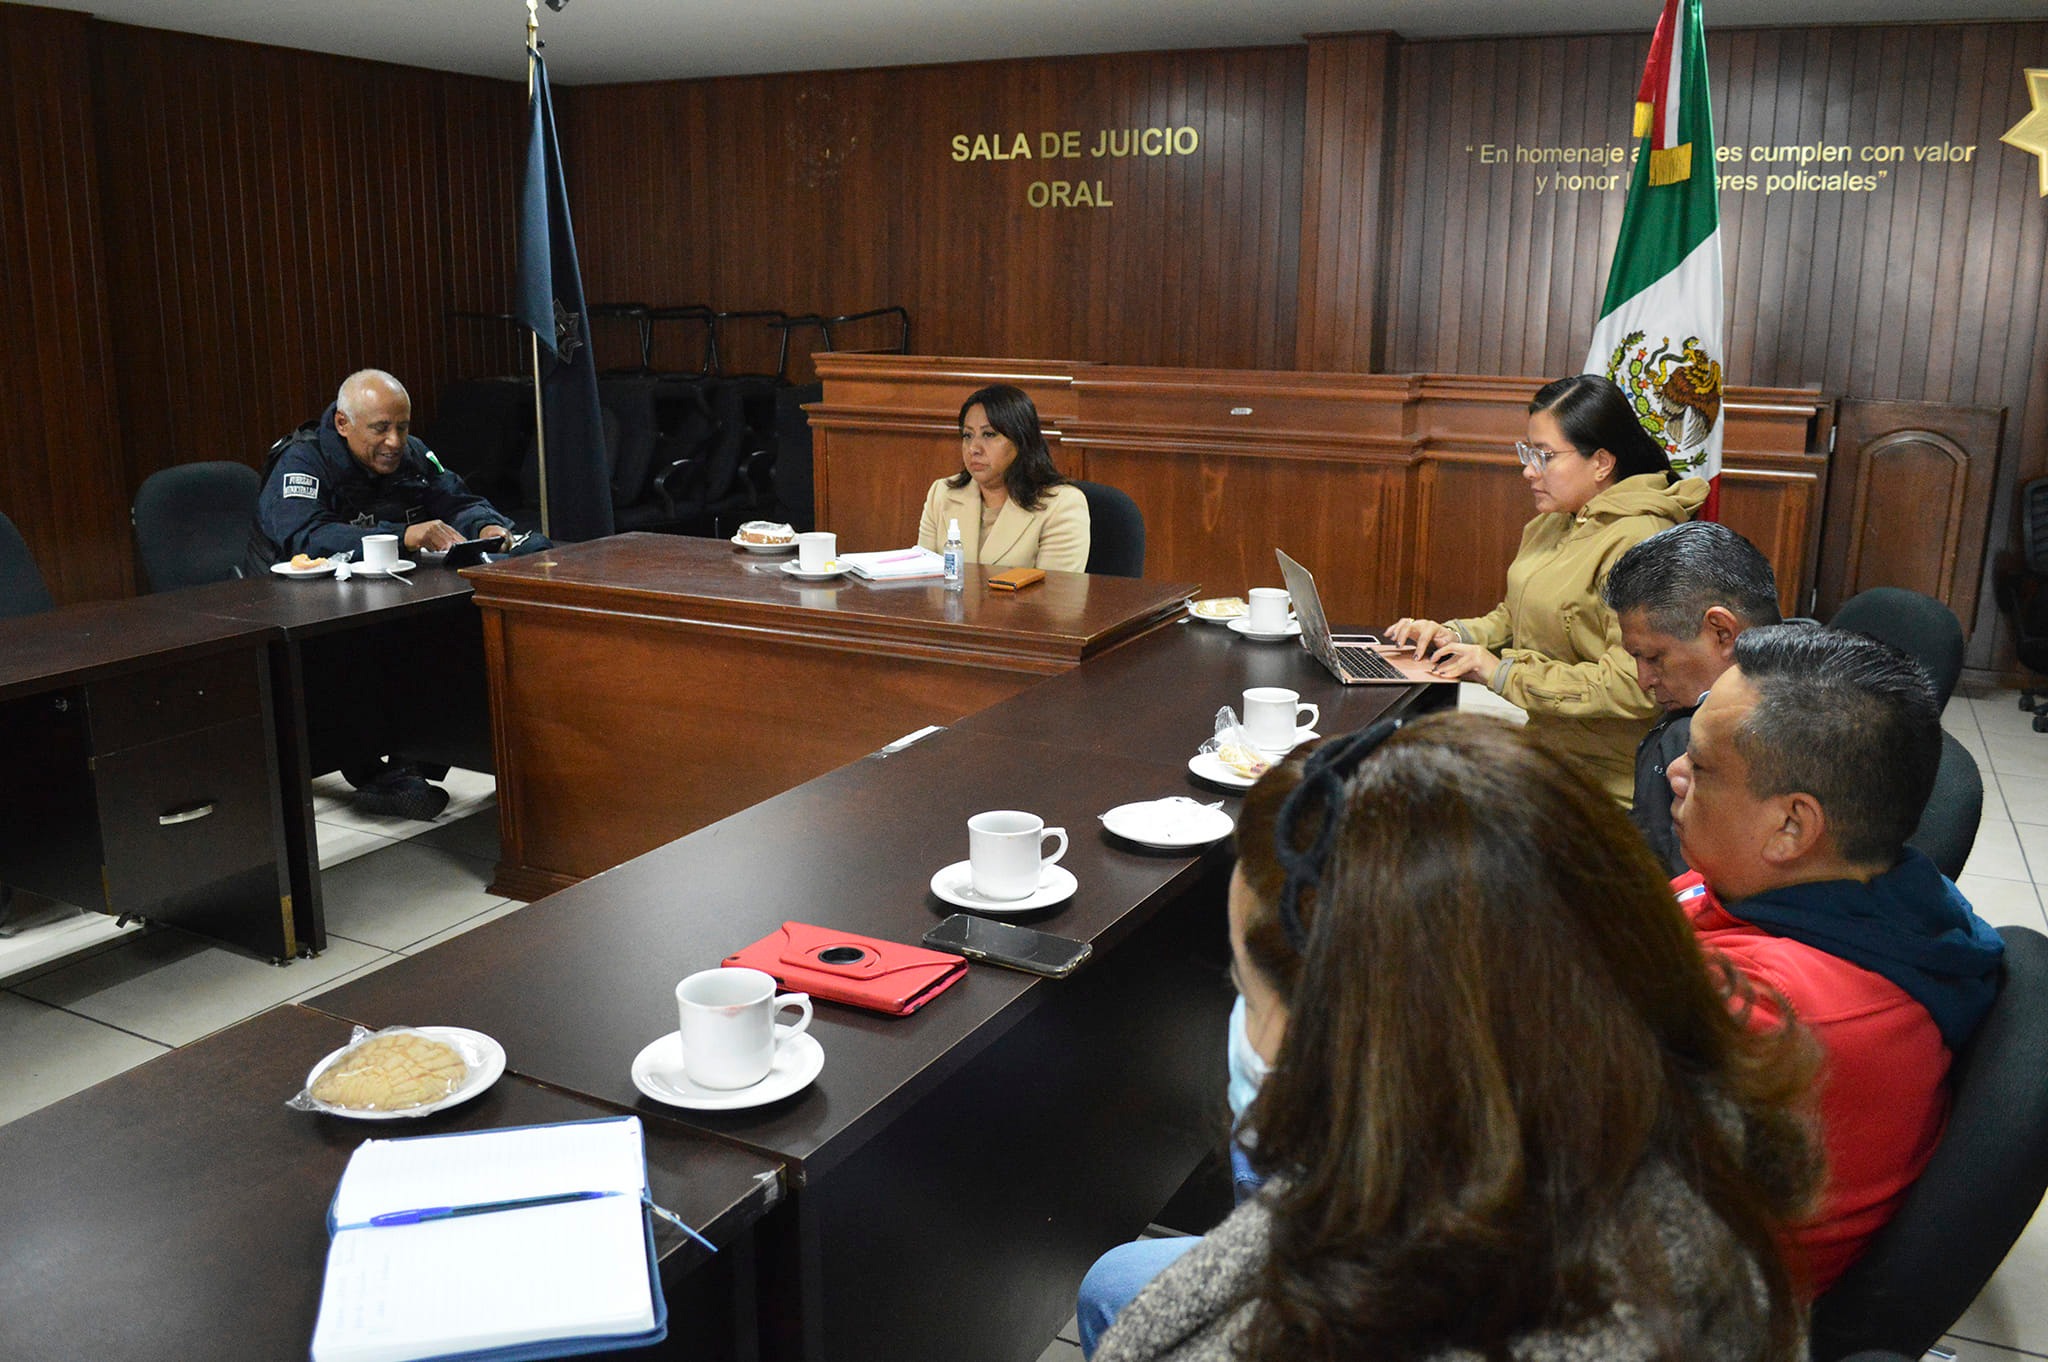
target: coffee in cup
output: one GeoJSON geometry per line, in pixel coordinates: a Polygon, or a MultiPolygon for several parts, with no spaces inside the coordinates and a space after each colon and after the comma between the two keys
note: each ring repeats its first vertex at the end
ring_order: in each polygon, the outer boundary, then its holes
{"type": "Polygon", "coordinates": [[[1290,599],[1287,591],[1279,588],[1253,588],[1248,593],[1249,600],[1247,618],[1249,628],[1255,633],[1276,634],[1286,630],[1289,618],[1290,599]]]}
{"type": "Polygon", "coordinates": [[[692,1082],[704,1088],[726,1090],[748,1087],[765,1079],[772,1066],[777,1045],[805,1031],[812,1020],[812,1004],[807,994],[777,994],[774,976],[750,968],[724,967],[701,971],[685,978],[676,987],[685,1073],[692,1082]],[[797,1008],[801,1015],[794,1023],[777,1023],[774,1018],[786,1008],[797,1008]]]}
{"type": "Polygon", "coordinates": [[[1069,845],[1065,829],[1046,827],[1042,818],[1023,811],[1006,810],[980,813],[969,819],[971,884],[976,895],[993,900],[1025,899],[1037,891],[1045,870],[1062,859],[1069,845]],[[1043,854],[1044,840],[1057,837],[1058,847],[1049,857],[1043,854]]]}
{"type": "Polygon", "coordinates": [[[1297,692],[1279,687],[1255,687],[1243,691],[1243,725],[1247,734],[1259,748],[1271,751],[1288,750],[1308,737],[1319,717],[1319,707],[1312,703],[1302,702],[1297,692]]]}

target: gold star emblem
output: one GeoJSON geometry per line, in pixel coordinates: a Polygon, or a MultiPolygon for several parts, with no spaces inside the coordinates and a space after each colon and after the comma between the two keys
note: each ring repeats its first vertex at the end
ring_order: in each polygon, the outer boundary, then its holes
{"type": "Polygon", "coordinates": [[[2048,69],[2028,68],[2024,73],[2032,106],[2030,113],[2002,135],[2000,141],[2039,157],[2040,195],[2048,198],[2048,69]]]}

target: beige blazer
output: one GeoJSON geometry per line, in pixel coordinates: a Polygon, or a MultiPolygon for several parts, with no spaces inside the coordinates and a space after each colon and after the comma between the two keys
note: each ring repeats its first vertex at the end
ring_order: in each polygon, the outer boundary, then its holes
{"type": "Polygon", "coordinates": [[[1090,549],[1090,520],[1086,498],[1075,486],[1061,484],[1046,490],[1038,510],[1026,513],[1013,500],[1005,503],[992,526],[986,544],[981,539],[982,504],[979,489],[971,482],[956,490],[942,477],[930,486],[922,512],[918,542],[924,547],[942,553],[949,519],[959,520],[964,560],[996,567],[1034,567],[1050,571],[1084,572],[1090,549]]]}

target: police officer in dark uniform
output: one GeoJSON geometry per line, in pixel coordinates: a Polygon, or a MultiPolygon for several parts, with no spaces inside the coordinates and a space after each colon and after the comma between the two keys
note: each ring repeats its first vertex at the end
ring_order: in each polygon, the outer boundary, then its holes
{"type": "Polygon", "coordinates": [[[366,369],[351,376],[311,431],[302,431],[279,452],[259,499],[257,529],[269,562],[285,561],[299,552],[318,558],[349,552],[360,558],[361,540],[372,533],[401,535],[403,552],[444,550],[467,539],[506,537],[512,532],[512,520],[467,489],[459,476],[444,469],[424,443],[410,435],[410,403],[405,388],[387,372],[366,369]]]}
{"type": "MultiPolygon", "coordinates": [[[[548,547],[542,535],[513,536],[511,519],[468,490],[459,476],[444,469],[424,443],[410,435],[410,403],[405,388],[387,372],[363,369],[343,382],[335,403],[276,450],[259,501],[250,544],[250,569],[257,573],[300,552],[317,558],[349,553],[360,560],[362,539],[375,533],[400,535],[403,553],[436,552],[473,538],[497,539],[508,552],[548,547]]],[[[320,680],[331,696],[343,697],[316,716],[345,777],[356,787],[353,802],[363,813],[431,820],[447,806],[449,795],[431,782],[448,769],[383,758],[383,737],[418,719],[433,692],[434,649],[422,649],[411,660],[414,684],[395,694],[379,659],[338,650],[324,657],[320,680]]]]}

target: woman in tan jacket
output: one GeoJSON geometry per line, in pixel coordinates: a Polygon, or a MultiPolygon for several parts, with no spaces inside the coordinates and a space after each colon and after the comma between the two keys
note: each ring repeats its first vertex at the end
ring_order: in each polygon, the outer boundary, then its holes
{"type": "Polygon", "coordinates": [[[1617,618],[1601,601],[1600,584],[1616,557],[1647,536],[1691,518],[1708,495],[1704,480],[1676,480],[1663,447],[1641,427],[1621,390],[1601,375],[1580,375],[1545,384],[1530,403],[1526,437],[1516,448],[1538,513],[1528,524],[1507,575],[1506,599],[1484,616],[1457,620],[1402,619],[1389,632],[1393,641],[1412,645],[1448,678],[1478,682],[1528,712],[1530,726],[1580,765],[1582,772],[1626,807],[1632,803],[1634,750],[1661,710],[1638,684],[1633,660],[1623,648],[1617,618]]]}
{"type": "Polygon", "coordinates": [[[964,561],[1002,568],[1025,567],[1074,572],[1085,571],[1091,544],[1090,512],[1082,491],[1066,482],[1053,465],[1034,404],[1025,392],[1011,385],[991,385],[968,396],[959,413],[962,471],[935,481],[928,490],[920,521],[919,544],[942,552],[950,522],[959,522],[964,561]]]}

